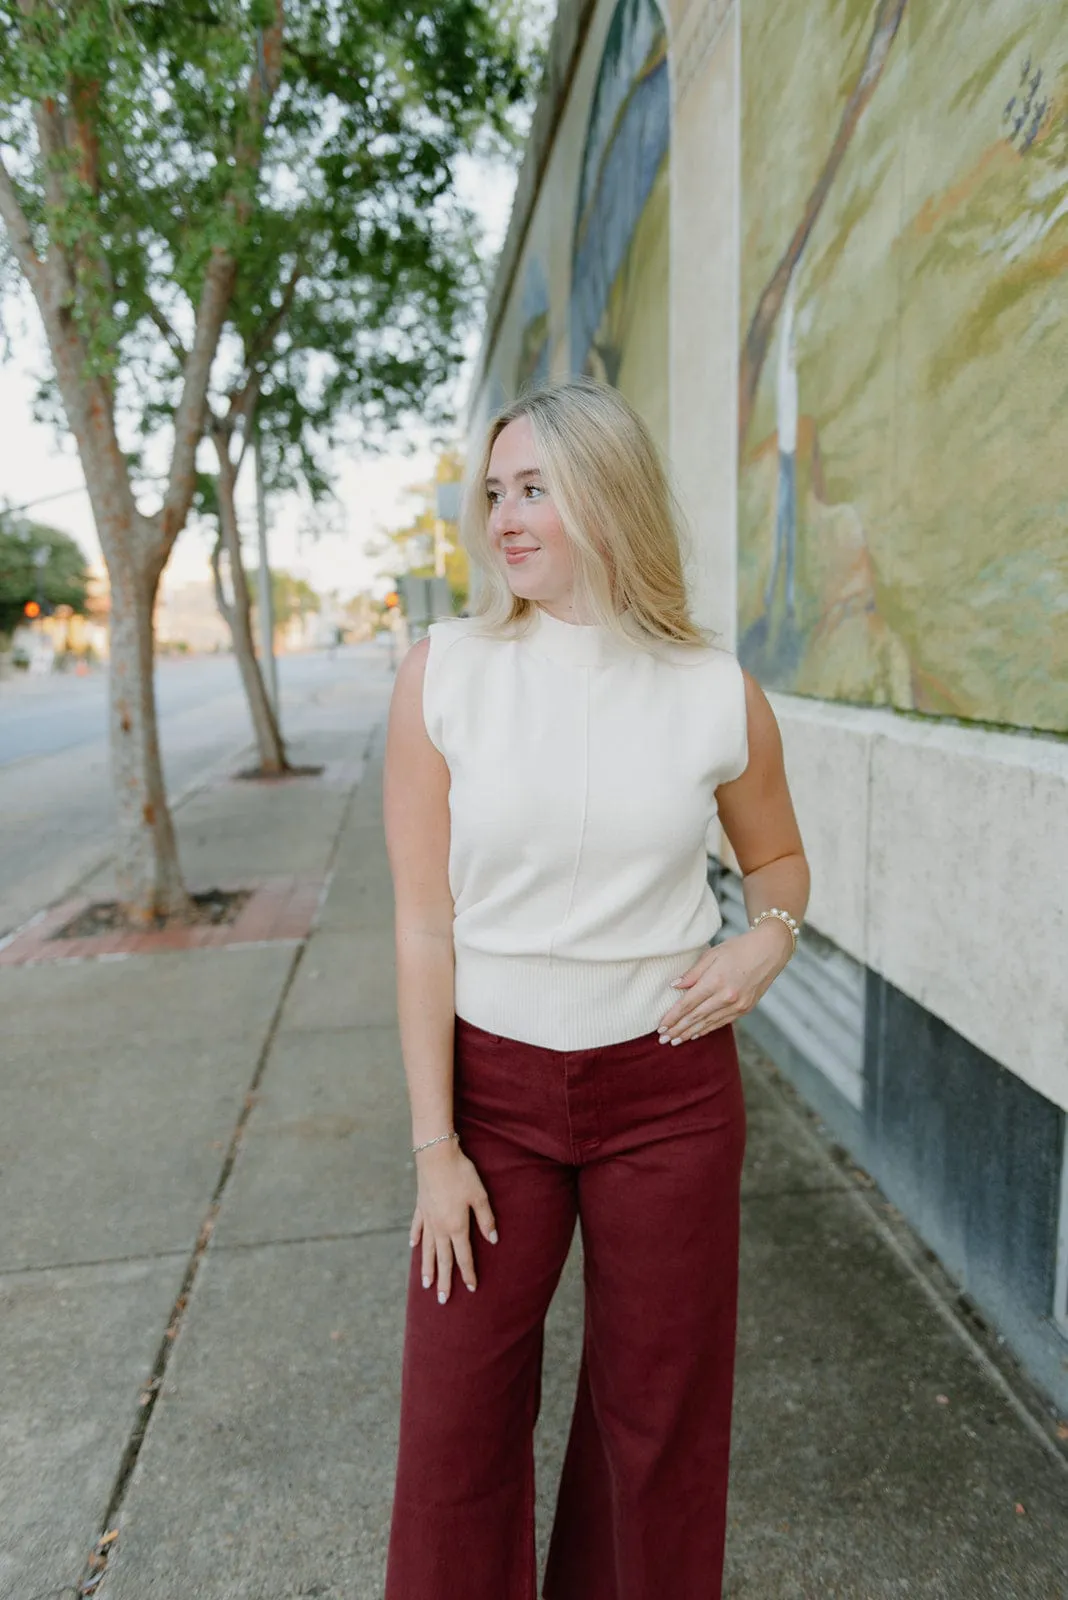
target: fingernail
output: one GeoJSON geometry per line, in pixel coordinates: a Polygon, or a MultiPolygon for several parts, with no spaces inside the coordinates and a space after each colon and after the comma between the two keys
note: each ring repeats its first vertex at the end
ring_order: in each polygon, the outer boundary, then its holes
{"type": "Polygon", "coordinates": [[[495,1244],[498,1242],[498,1234],[495,1228],[489,1235],[489,1241],[495,1244]]]}
{"type": "Polygon", "coordinates": [[[664,1033],[660,1035],[658,1042],[662,1045],[671,1042],[669,1034],[664,1033]]]}
{"type": "Polygon", "coordinates": [[[439,1290],[438,1295],[438,1300],[439,1304],[445,1304],[447,1297],[445,1292],[439,1290]]]}
{"type": "Polygon", "coordinates": [[[475,1293],[476,1285],[472,1284],[467,1284],[466,1286],[469,1292],[475,1293]]]}
{"type": "Polygon", "coordinates": [[[411,1237],[409,1240],[409,1249],[414,1248],[415,1242],[411,1237]]]}
{"type": "Polygon", "coordinates": [[[680,1045],[683,1041],[681,1037],[672,1038],[671,1043],[673,1045],[680,1045]]]}
{"type": "Polygon", "coordinates": [[[431,1284],[431,1279],[427,1276],[422,1277],[422,1285],[424,1289],[428,1289],[431,1284]]]}

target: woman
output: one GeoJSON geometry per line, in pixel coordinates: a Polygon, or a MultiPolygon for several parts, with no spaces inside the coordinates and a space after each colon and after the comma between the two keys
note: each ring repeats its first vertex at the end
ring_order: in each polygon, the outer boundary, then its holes
{"type": "Polygon", "coordinates": [[[731,1023],[755,1004],[793,953],[809,877],[785,779],[777,726],[763,693],[727,653],[710,646],[688,615],[677,526],[663,470],[644,424],[615,391],[583,380],[535,390],[494,419],[465,510],[465,541],[485,580],[474,616],[436,624],[400,665],[391,706],[385,768],[386,835],[395,893],[399,1028],[410,1097],[417,1190],[404,1360],[400,1446],[386,1600],[530,1600],[536,1594],[532,1434],[539,1404],[543,1320],[579,1221],[586,1290],[584,1354],[543,1591],[548,1600],[711,1600],[721,1589],[736,1310],[739,1181],[745,1120],[731,1023]],[[721,918],[707,882],[707,848],[718,815],[742,869],[750,931],[710,949],[721,918]]]}

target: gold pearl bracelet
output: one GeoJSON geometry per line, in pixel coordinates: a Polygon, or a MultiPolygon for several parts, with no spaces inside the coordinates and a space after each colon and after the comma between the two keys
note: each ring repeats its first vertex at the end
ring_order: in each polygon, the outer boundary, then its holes
{"type": "Polygon", "coordinates": [[[774,907],[765,910],[752,920],[749,928],[754,929],[761,923],[770,918],[774,918],[782,922],[788,929],[791,935],[792,942],[791,957],[796,952],[800,930],[799,925],[790,913],[780,908],[774,907]]]}

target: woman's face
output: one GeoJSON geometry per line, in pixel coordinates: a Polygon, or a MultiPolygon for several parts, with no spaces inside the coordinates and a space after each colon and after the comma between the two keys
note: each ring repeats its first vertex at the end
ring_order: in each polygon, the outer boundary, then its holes
{"type": "Polygon", "coordinates": [[[486,484],[489,506],[489,540],[515,595],[537,603],[566,621],[572,606],[573,570],[570,543],[540,473],[531,421],[524,416],[509,423],[498,436],[492,450],[486,484]]]}

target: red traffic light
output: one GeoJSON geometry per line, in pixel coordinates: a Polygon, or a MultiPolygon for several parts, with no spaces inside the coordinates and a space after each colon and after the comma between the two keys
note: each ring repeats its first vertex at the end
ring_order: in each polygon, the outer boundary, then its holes
{"type": "Polygon", "coordinates": [[[29,618],[33,619],[41,616],[41,608],[38,602],[34,600],[29,600],[24,605],[24,615],[29,618]]]}
{"type": "Polygon", "coordinates": [[[395,591],[391,591],[385,597],[385,606],[390,609],[396,608],[399,604],[400,599],[399,594],[395,591]]]}

